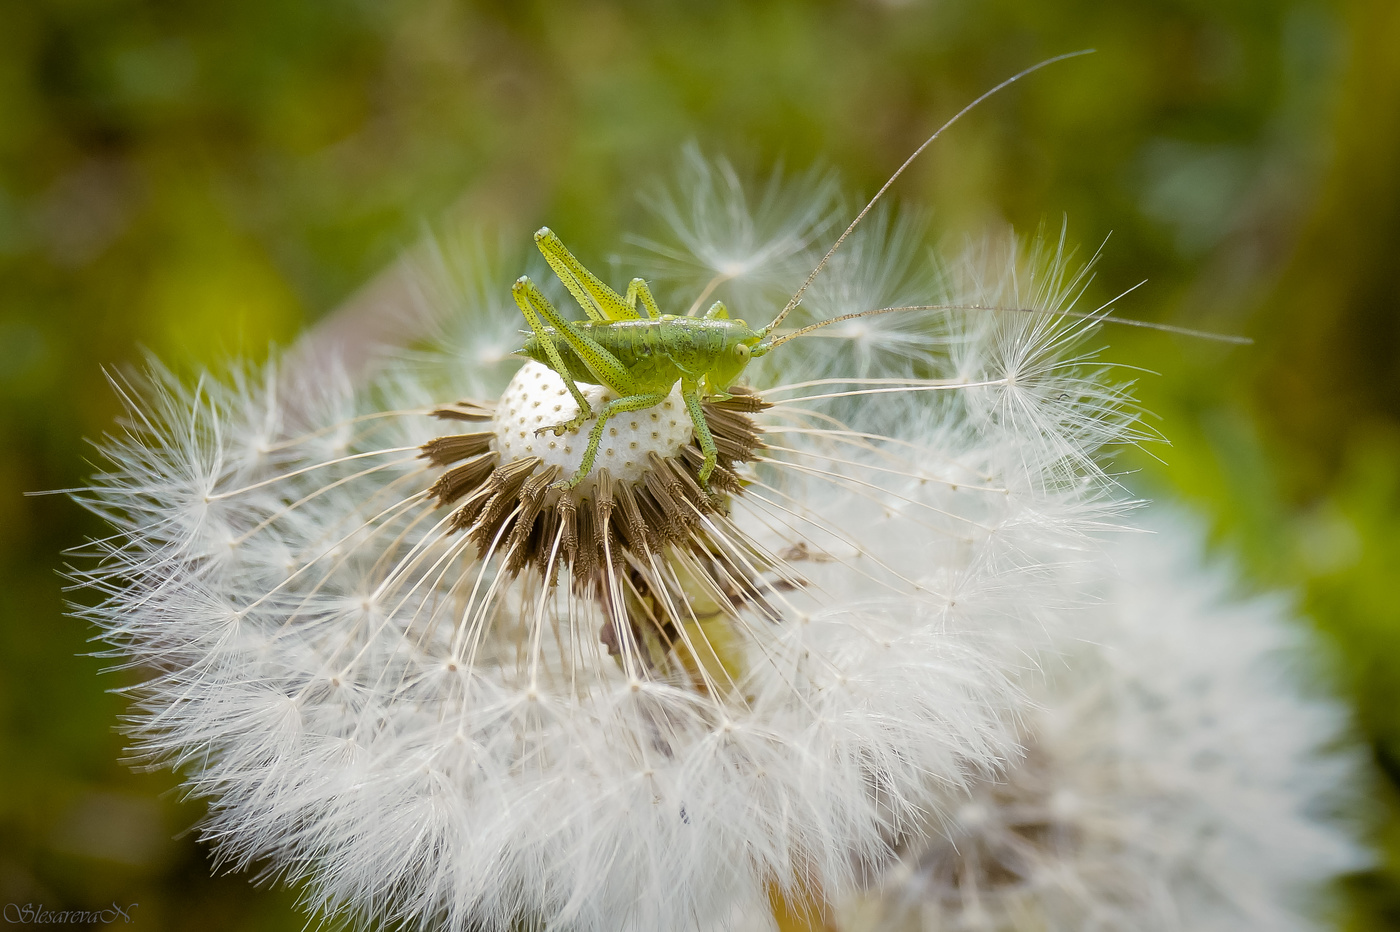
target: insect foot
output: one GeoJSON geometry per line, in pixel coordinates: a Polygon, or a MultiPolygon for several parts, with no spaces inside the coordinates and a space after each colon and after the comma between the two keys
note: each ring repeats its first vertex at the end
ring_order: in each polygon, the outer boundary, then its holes
{"type": "Polygon", "coordinates": [[[566,421],[557,424],[535,428],[534,435],[538,437],[551,433],[558,438],[567,433],[577,433],[585,423],[594,418],[594,413],[591,408],[581,412],[576,416],[566,421]]]}

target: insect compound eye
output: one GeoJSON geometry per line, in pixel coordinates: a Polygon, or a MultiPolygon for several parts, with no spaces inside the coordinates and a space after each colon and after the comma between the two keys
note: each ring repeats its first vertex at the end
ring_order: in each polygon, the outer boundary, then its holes
{"type": "Polygon", "coordinates": [[[734,353],[739,359],[749,359],[751,352],[750,347],[743,343],[735,344],[734,353]]]}

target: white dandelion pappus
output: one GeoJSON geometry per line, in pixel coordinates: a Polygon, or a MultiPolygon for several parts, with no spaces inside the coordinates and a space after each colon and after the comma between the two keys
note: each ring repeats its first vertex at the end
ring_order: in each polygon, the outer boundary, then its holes
{"type": "MultiPolygon", "coordinates": [[[[771,382],[706,407],[723,453],[713,499],[696,485],[697,444],[646,449],[651,410],[616,428],[639,439],[641,472],[627,473],[625,451],[567,494],[549,486],[569,466],[529,447],[540,406],[573,404],[548,370],[524,366],[508,386],[496,362],[497,305],[458,308],[469,342],[458,355],[384,370],[365,387],[279,365],[187,386],[156,367],[143,384],[121,385],[129,415],[102,447],[110,467],[77,497],[114,525],[82,579],[105,597],[86,613],[123,661],[152,670],[138,691],[132,735],[141,757],[182,769],[190,794],[210,800],[204,834],[228,868],[265,861],[277,876],[302,882],[317,913],[419,928],[686,929],[738,910],[764,911],[770,891],[832,897],[853,886],[860,865],[883,859],[891,835],[922,818],[926,800],[989,774],[1015,755],[1020,677],[1039,643],[1078,610],[1087,541],[1120,507],[1094,456],[1103,444],[1132,437],[1121,394],[1072,348],[1087,325],[1056,318],[1071,290],[1019,283],[1069,281],[1058,252],[1036,271],[1013,249],[1014,285],[985,270],[925,295],[928,304],[984,306],[1008,298],[1039,313],[924,312],[941,326],[940,342],[904,349],[896,366],[873,354],[863,374],[771,382]]],[[[781,262],[828,212],[797,196],[798,213],[755,252],[781,262]]],[[[754,226],[725,188],[705,215],[754,226]]],[[[821,372],[822,341],[803,355],[821,372]]]]}
{"type": "Polygon", "coordinates": [[[1027,755],[1002,778],[982,785],[896,867],[876,894],[845,904],[842,932],[938,929],[1057,932],[1090,929],[1159,932],[1325,929],[1327,885],[1341,873],[1364,867],[1371,859],[1349,836],[1336,814],[1355,787],[1359,761],[1342,743],[1347,716],[1338,703],[1306,692],[1305,633],[1282,599],[1233,597],[1228,572],[1204,565],[1198,529],[1180,516],[1157,514],[1147,523],[1158,532],[1124,539],[1104,575],[1101,604],[1083,620],[1082,640],[1034,695],[1039,710],[1026,720],[1027,755]]]}
{"type": "Polygon", "coordinates": [[[758,453],[730,507],[686,528],[705,543],[669,563],[602,568],[610,588],[650,586],[649,605],[670,597],[673,644],[657,645],[657,626],[618,625],[598,593],[502,572],[500,536],[476,547],[428,497],[442,473],[419,456],[438,430],[420,396],[435,390],[401,373],[383,380],[392,393],[327,391],[321,405],[284,404],[285,378],[206,380],[192,390],[159,373],[133,403],[125,433],[105,446],[113,467],[82,497],[118,528],[89,579],[112,596],[91,614],[121,655],[159,671],[143,688],[135,739],[146,758],[184,767],[191,792],[212,800],[206,835],[231,867],[270,857],[286,877],[309,879],[317,908],[459,927],[501,927],[523,915],[574,928],[681,928],[735,901],[761,902],[768,882],[838,890],[851,883],[851,858],[878,859],[891,826],[915,816],[930,784],[956,785],[1015,754],[1008,718],[1018,700],[997,635],[1013,617],[1026,632],[1052,627],[1072,599],[1063,567],[1107,509],[1082,433],[1064,432],[1075,461],[1028,463],[1019,439],[1036,444],[1065,417],[1047,408],[1032,438],[979,392],[1028,392],[1008,409],[1034,408],[1085,386],[1050,366],[1029,381],[975,368],[1001,359],[1035,331],[1019,319],[992,328],[969,319],[955,373],[900,381],[912,391],[855,397],[903,429],[880,436],[840,425],[847,392],[883,391],[822,384],[774,386],[758,453]]]}

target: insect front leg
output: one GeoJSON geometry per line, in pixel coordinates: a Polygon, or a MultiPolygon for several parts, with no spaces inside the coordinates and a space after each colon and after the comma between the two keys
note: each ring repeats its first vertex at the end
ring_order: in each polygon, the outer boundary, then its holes
{"type": "Polygon", "coordinates": [[[704,458],[698,477],[702,487],[708,491],[708,480],[717,465],[718,451],[703,410],[698,393],[698,383],[694,380],[682,379],[681,384],[683,399],[694,426],[695,434],[704,458]]]}
{"type": "Polygon", "coordinates": [[[660,404],[668,397],[669,392],[657,392],[640,394],[615,399],[601,408],[596,422],[590,431],[587,445],[580,465],[574,476],[567,480],[556,483],[556,487],[570,489],[578,485],[591,471],[599,449],[607,421],[613,414],[641,410],[660,404]]]}
{"type": "Polygon", "coordinates": [[[541,428],[537,433],[551,429],[557,436],[569,430],[577,430],[592,414],[592,409],[572,378],[549,331],[551,324],[556,334],[569,334],[569,322],[560,315],[528,277],[522,276],[512,287],[513,297],[544,349],[550,361],[551,367],[560,377],[578,405],[578,413],[576,417],[566,422],[547,428],[541,428]]]}

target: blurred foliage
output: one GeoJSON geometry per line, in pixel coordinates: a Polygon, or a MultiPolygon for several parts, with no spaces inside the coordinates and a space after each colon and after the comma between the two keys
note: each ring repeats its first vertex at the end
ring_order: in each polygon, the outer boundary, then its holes
{"type": "Polygon", "coordinates": [[[102,674],[82,624],[63,618],[59,551],[102,529],[63,498],[20,493],[78,485],[90,468],[81,439],[108,431],[116,408],[101,368],[139,363],[144,348],[182,368],[265,351],[349,299],[433,224],[463,220],[514,238],[547,221],[589,260],[607,255],[638,216],[636,180],[663,174],[687,139],[750,166],[834,164],[855,187],[871,192],[937,123],[996,82],[1040,58],[1086,46],[1099,54],[1055,67],[988,102],[900,179],[898,197],[927,206],[951,238],[1068,219],[1072,239],[1105,248],[1094,293],[1106,299],[1145,278],[1150,284],[1119,303],[1121,314],[1255,336],[1252,349],[1115,329],[1112,357],[1162,374],[1141,378],[1141,398],[1173,445],[1130,460],[1143,490],[1182,496],[1213,516],[1223,546],[1242,554],[1258,585],[1291,588],[1335,649],[1334,686],[1355,700],[1357,726],[1379,762],[1368,829],[1388,850],[1387,866],[1349,880],[1343,924],[1354,929],[1400,928],[1400,622],[1390,578],[1400,560],[1400,351],[1392,256],[1400,242],[1400,6],[1392,0],[1134,0],[1114,4],[947,0],[710,3],[484,2],[41,0],[0,6],[0,283],[0,562],[0,901],[78,908],[139,902],[133,916],[148,929],[295,929],[291,894],[211,874],[207,854],[184,833],[200,809],[177,798],[172,775],[130,772],[120,763],[122,698],[103,691],[134,680],[130,671],[102,674]]]}

